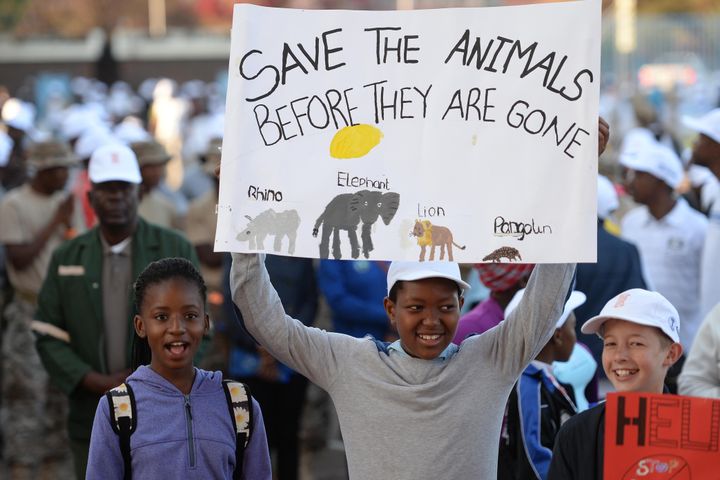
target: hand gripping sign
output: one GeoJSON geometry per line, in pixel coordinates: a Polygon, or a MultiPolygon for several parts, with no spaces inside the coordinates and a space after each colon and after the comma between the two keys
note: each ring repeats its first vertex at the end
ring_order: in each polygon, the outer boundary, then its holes
{"type": "Polygon", "coordinates": [[[319,11],[266,8],[243,4],[234,7],[216,244],[217,251],[264,252],[315,258],[449,260],[464,262],[556,262],[595,261],[597,145],[600,57],[600,0],[507,7],[402,11],[319,11]]]}

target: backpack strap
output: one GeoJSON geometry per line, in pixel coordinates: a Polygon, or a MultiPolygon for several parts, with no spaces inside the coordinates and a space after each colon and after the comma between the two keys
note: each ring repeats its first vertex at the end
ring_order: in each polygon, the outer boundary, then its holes
{"type": "Polygon", "coordinates": [[[109,405],[110,419],[111,427],[119,437],[119,443],[124,465],[124,480],[130,480],[132,476],[131,466],[130,445],[130,435],[136,430],[137,424],[136,406],[132,388],[126,383],[124,383],[110,390],[105,394],[109,405]]]}
{"type": "Polygon", "coordinates": [[[233,476],[234,479],[240,479],[242,475],[244,454],[245,449],[249,443],[252,432],[253,419],[252,402],[252,397],[248,386],[240,382],[227,379],[222,381],[229,411],[235,431],[236,437],[236,465],[233,476]]]}

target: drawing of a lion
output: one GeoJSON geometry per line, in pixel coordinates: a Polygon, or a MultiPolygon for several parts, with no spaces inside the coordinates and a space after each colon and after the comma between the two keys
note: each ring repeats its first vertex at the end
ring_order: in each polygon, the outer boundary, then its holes
{"type": "Polygon", "coordinates": [[[428,220],[416,220],[413,228],[412,235],[416,237],[418,245],[421,249],[419,259],[419,261],[424,261],[427,246],[431,247],[430,252],[429,261],[433,261],[435,254],[435,247],[440,246],[440,260],[444,260],[446,247],[448,254],[448,260],[453,261],[452,245],[462,250],[467,247],[461,246],[454,242],[452,233],[449,228],[442,226],[434,225],[428,220]]]}

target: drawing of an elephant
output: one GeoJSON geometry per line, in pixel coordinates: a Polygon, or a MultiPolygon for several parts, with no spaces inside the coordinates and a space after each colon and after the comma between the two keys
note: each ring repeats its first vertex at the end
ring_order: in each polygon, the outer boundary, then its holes
{"type": "Polygon", "coordinates": [[[362,250],[365,258],[369,258],[369,254],[374,248],[371,236],[371,227],[381,217],[385,225],[389,225],[399,208],[400,198],[399,193],[389,192],[383,193],[379,191],[362,190],[355,193],[340,194],[332,199],[315,223],[312,234],[316,238],[322,225],[321,241],[319,247],[320,258],[329,258],[329,240],[332,233],[333,237],[333,247],[332,252],[335,259],[341,259],[340,239],[339,234],[340,230],[346,230],[350,241],[352,258],[358,258],[360,249],[357,236],[357,228],[362,220],[362,250]]]}
{"type": "Polygon", "coordinates": [[[250,221],[244,230],[236,236],[238,241],[248,241],[250,250],[264,250],[264,238],[269,235],[275,235],[273,247],[275,252],[280,252],[283,238],[287,237],[289,242],[288,251],[290,255],[294,254],[297,231],[300,223],[300,218],[296,210],[288,210],[281,212],[276,212],[269,208],[253,218],[247,215],[245,217],[250,221]]]}

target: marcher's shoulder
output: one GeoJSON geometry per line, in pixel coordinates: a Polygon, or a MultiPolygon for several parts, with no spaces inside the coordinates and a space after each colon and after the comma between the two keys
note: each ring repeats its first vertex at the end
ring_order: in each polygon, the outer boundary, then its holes
{"type": "Polygon", "coordinates": [[[146,234],[159,240],[161,244],[166,245],[169,243],[181,246],[187,248],[192,248],[192,246],[188,239],[183,234],[165,227],[144,221],[145,224],[146,234]]]}
{"type": "Polygon", "coordinates": [[[687,222],[695,228],[699,230],[704,234],[708,226],[709,222],[708,218],[700,212],[696,210],[689,206],[687,213],[687,222]]]}
{"type": "Polygon", "coordinates": [[[614,253],[617,258],[622,258],[622,256],[628,257],[639,258],[639,251],[636,245],[631,242],[618,237],[616,237],[611,234],[608,234],[613,237],[613,243],[612,247],[615,249],[614,253]]]}
{"type": "Polygon", "coordinates": [[[10,206],[14,206],[22,204],[22,201],[25,197],[25,190],[21,187],[12,189],[4,195],[0,200],[0,208],[6,208],[10,206]]]}
{"type": "Polygon", "coordinates": [[[53,252],[53,256],[58,259],[70,259],[77,256],[92,242],[96,240],[98,234],[95,227],[71,239],[63,241],[53,252]]]}
{"type": "Polygon", "coordinates": [[[559,434],[566,438],[573,439],[577,437],[586,438],[589,430],[594,429],[604,414],[605,406],[604,402],[589,409],[575,415],[568,419],[562,426],[559,434]]]}
{"type": "Polygon", "coordinates": [[[623,230],[628,226],[635,226],[639,223],[645,220],[648,216],[648,211],[646,206],[640,205],[628,211],[623,217],[621,223],[623,230]]]}

